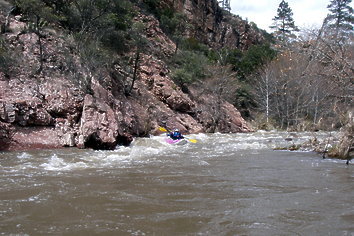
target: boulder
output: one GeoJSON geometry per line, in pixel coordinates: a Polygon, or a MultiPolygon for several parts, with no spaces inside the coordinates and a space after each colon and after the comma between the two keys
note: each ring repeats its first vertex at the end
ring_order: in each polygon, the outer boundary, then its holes
{"type": "Polygon", "coordinates": [[[42,126],[34,127],[26,127],[12,126],[13,130],[11,132],[11,142],[5,150],[17,150],[40,149],[59,148],[63,146],[59,143],[59,138],[56,131],[55,131],[54,127],[40,127],[42,126]]]}
{"type": "Polygon", "coordinates": [[[96,98],[91,95],[87,94],[85,97],[82,115],[80,123],[79,138],[78,147],[82,148],[85,147],[96,149],[114,149],[117,144],[118,130],[118,123],[116,118],[115,113],[111,107],[106,104],[102,99],[96,98]]]}
{"type": "Polygon", "coordinates": [[[81,114],[82,106],[83,108],[84,95],[83,91],[79,89],[76,85],[68,80],[62,76],[58,75],[54,75],[54,76],[50,78],[46,78],[40,85],[40,92],[44,98],[43,106],[46,110],[52,117],[57,118],[68,118],[70,115],[71,117],[69,118],[77,120],[81,114]]]}

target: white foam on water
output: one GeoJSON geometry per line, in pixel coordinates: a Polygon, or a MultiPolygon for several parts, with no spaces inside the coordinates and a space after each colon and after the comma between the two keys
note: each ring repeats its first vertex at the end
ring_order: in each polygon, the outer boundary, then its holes
{"type": "Polygon", "coordinates": [[[59,157],[55,154],[53,154],[50,158],[47,163],[44,163],[39,166],[45,169],[45,170],[56,171],[67,171],[77,169],[84,169],[88,167],[88,166],[85,162],[81,161],[73,162],[69,162],[59,157]]]}
{"type": "Polygon", "coordinates": [[[18,159],[29,159],[33,156],[25,152],[22,153],[17,156],[18,159]]]}
{"type": "MultiPolygon", "coordinates": [[[[209,134],[204,134],[206,133],[186,135],[186,137],[197,140],[197,143],[189,143],[185,145],[174,145],[168,144],[165,140],[167,135],[152,136],[149,138],[136,138],[130,147],[118,146],[114,151],[97,151],[89,150],[77,152],[77,150],[70,152],[54,154],[48,157],[34,160],[30,154],[26,153],[22,153],[16,157],[23,162],[17,167],[22,169],[33,168],[43,169],[49,171],[68,171],[92,168],[120,167],[124,168],[130,165],[141,164],[153,162],[169,161],[182,156],[187,156],[192,160],[205,161],[205,158],[217,158],[221,155],[226,155],[238,153],[243,150],[255,150],[270,149],[290,145],[314,137],[314,133],[302,133],[272,132],[261,131],[252,133],[236,133],[223,134],[219,133],[209,134]],[[285,137],[291,137],[292,141],[286,141],[285,137]],[[168,156],[168,159],[164,158],[160,156],[168,156]]],[[[322,133],[316,133],[317,137],[321,137],[322,133]]],[[[209,163],[200,162],[201,165],[208,165],[209,163]]]]}
{"type": "Polygon", "coordinates": [[[205,161],[202,161],[202,160],[197,163],[201,166],[208,166],[211,164],[205,161]]]}
{"type": "Polygon", "coordinates": [[[155,157],[165,152],[178,147],[175,145],[171,145],[165,142],[165,136],[152,136],[154,137],[136,139],[131,146],[127,147],[123,146],[118,146],[114,151],[95,151],[89,150],[85,152],[79,153],[75,156],[66,154],[65,156],[54,154],[48,158],[45,158],[46,162],[39,165],[42,168],[48,171],[69,171],[90,168],[124,167],[131,164],[153,162],[155,157]]]}

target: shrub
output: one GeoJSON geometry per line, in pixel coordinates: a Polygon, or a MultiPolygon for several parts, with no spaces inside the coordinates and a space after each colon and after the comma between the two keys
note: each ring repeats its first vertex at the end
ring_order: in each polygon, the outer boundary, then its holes
{"type": "Polygon", "coordinates": [[[243,83],[241,85],[236,91],[234,104],[233,105],[238,108],[238,109],[243,117],[247,117],[250,118],[251,116],[250,109],[256,107],[256,104],[254,100],[250,85],[243,83]]]}
{"type": "Polygon", "coordinates": [[[252,45],[246,52],[242,52],[238,50],[232,50],[230,54],[228,59],[228,63],[232,64],[234,70],[238,72],[238,75],[241,80],[245,80],[246,77],[254,72],[261,66],[275,58],[277,52],[271,48],[270,45],[265,44],[263,45],[252,45]]]}
{"type": "Polygon", "coordinates": [[[10,69],[11,65],[13,62],[12,58],[9,53],[9,52],[6,47],[5,42],[1,36],[0,37],[0,70],[4,72],[6,76],[7,74],[8,76],[10,69]]]}
{"type": "Polygon", "coordinates": [[[175,69],[173,70],[172,77],[178,85],[183,86],[205,78],[207,75],[207,71],[206,67],[207,67],[209,63],[207,57],[200,53],[189,51],[181,51],[175,55],[172,62],[175,69]]]}
{"type": "Polygon", "coordinates": [[[192,37],[184,39],[181,46],[182,46],[182,49],[189,51],[202,52],[205,56],[209,54],[209,49],[206,45],[201,43],[196,39],[192,37]]]}

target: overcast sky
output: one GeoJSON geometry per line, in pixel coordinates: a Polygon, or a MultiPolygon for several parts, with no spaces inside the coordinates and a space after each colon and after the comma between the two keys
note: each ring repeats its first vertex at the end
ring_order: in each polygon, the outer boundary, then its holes
{"type": "MultiPolygon", "coordinates": [[[[273,21],[272,20],[277,13],[277,9],[281,1],[282,0],[230,0],[231,12],[242,17],[243,19],[247,19],[256,23],[258,27],[267,31],[272,32],[269,28],[273,21]]],[[[330,4],[330,0],[287,0],[288,3],[293,12],[293,19],[295,20],[295,24],[300,28],[305,27],[320,26],[322,22],[325,17],[329,12],[326,6],[330,4]]],[[[352,1],[351,5],[354,9],[354,4],[352,1]]]]}

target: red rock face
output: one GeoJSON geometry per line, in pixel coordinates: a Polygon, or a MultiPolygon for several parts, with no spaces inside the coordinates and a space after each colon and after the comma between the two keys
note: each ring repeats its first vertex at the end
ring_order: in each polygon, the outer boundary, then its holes
{"type": "Polygon", "coordinates": [[[0,123],[0,144],[1,150],[7,150],[9,146],[11,141],[10,132],[10,124],[5,123],[1,122],[0,123]]]}
{"type": "Polygon", "coordinates": [[[90,146],[96,149],[100,149],[101,146],[107,149],[114,149],[116,145],[116,138],[118,135],[118,123],[115,114],[113,110],[105,101],[98,98],[95,98],[91,95],[86,95],[85,97],[82,115],[80,123],[79,137],[79,141],[78,146],[81,147],[90,146]]]}
{"type": "MultiPolygon", "coordinates": [[[[4,35],[10,47],[16,48],[23,63],[14,74],[6,75],[0,72],[0,150],[13,150],[39,148],[54,148],[70,146],[76,146],[80,148],[113,149],[119,144],[128,145],[137,136],[145,136],[159,133],[158,127],[162,126],[170,129],[178,128],[184,133],[209,132],[247,132],[251,131],[234,106],[222,100],[220,109],[213,109],[215,99],[212,94],[196,100],[193,91],[189,94],[184,93],[172,80],[166,63],[158,58],[168,57],[174,53],[176,46],[160,29],[158,21],[151,16],[139,15],[135,20],[144,22],[146,26],[146,37],[150,41],[149,48],[144,51],[139,64],[138,77],[130,96],[126,96],[122,91],[121,85],[111,77],[107,71],[97,74],[92,74],[84,66],[65,40],[56,33],[49,33],[43,39],[43,43],[47,57],[41,74],[37,75],[32,72],[38,67],[38,48],[36,34],[22,33],[23,23],[12,18],[10,22],[10,32],[4,35]],[[89,78],[91,82],[91,90],[88,94],[83,88],[83,81],[74,79],[79,78],[89,78]],[[69,70],[70,67],[75,67],[76,74],[69,70]]],[[[205,28],[206,32],[222,27],[223,22],[210,18],[205,28]],[[217,23],[222,25],[213,25],[217,23]]],[[[209,7],[208,17],[212,16],[213,7],[206,5],[209,1],[205,1],[202,6],[209,7]]],[[[215,43],[219,40],[216,32],[211,32],[213,40],[211,44],[215,43]]],[[[194,6],[190,0],[186,0],[184,6],[194,6]]],[[[179,5],[182,1],[176,1],[179,5]]],[[[225,38],[223,42],[230,40],[225,38]]]]}
{"type": "Polygon", "coordinates": [[[184,13],[188,17],[189,21],[193,26],[188,34],[189,36],[197,39],[207,45],[214,48],[220,48],[224,47],[231,48],[237,48],[243,50],[248,49],[251,45],[259,43],[264,40],[264,39],[261,33],[240,17],[222,11],[218,5],[217,0],[165,0],[161,1],[161,6],[172,6],[180,12],[184,13]]]}
{"type": "Polygon", "coordinates": [[[54,127],[42,127],[44,126],[36,127],[24,127],[18,126],[20,127],[16,127],[12,134],[11,142],[8,146],[8,150],[18,150],[37,149],[41,149],[58,148],[62,147],[58,136],[55,131],[54,127]]]}

